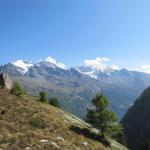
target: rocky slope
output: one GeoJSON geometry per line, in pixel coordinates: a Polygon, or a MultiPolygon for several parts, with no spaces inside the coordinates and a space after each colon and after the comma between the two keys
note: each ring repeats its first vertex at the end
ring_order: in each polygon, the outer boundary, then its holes
{"type": "MultiPolygon", "coordinates": [[[[134,105],[130,108],[124,117],[121,122],[123,123],[125,129],[125,133],[128,144],[131,149],[132,150],[139,150],[139,149],[143,150],[141,147],[148,142],[150,143],[150,87],[146,89],[136,101],[134,105]]],[[[146,150],[148,150],[147,148],[146,150]]],[[[150,150],[150,147],[149,148],[150,150]]]]}
{"type": "Polygon", "coordinates": [[[57,108],[47,104],[36,101],[36,98],[30,97],[31,96],[18,97],[11,95],[8,91],[4,89],[0,89],[0,149],[5,150],[40,150],[44,149],[49,150],[55,150],[59,149],[64,150],[99,150],[97,149],[104,150],[126,150],[126,148],[120,144],[110,139],[111,147],[104,145],[99,139],[95,139],[95,132],[93,128],[92,134],[88,133],[86,129],[89,125],[85,123],[85,122],[74,116],[57,108]]]}

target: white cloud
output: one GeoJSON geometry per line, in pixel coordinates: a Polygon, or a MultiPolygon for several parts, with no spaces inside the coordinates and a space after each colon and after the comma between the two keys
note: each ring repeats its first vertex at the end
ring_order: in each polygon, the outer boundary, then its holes
{"type": "Polygon", "coordinates": [[[119,70],[119,67],[118,66],[113,64],[112,66],[111,64],[111,68],[115,70],[119,70]]]}
{"type": "Polygon", "coordinates": [[[59,67],[63,69],[66,69],[66,65],[62,63],[58,62],[56,62],[58,61],[50,56],[48,57],[43,61],[48,62],[54,64],[59,67]]]}
{"type": "Polygon", "coordinates": [[[150,65],[144,65],[139,68],[135,70],[138,71],[150,74],[150,65]]]}
{"type": "Polygon", "coordinates": [[[111,59],[107,58],[102,57],[104,58],[97,57],[96,59],[86,60],[84,62],[86,66],[89,66],[94,68],[98,68],[104,66],[102,67],[106,67],[106,63],[104,62],[107,62],[111,59]]]}
{"type": "Polygon", "coordinates": [[[85,65],[93,68],[96,69],[103,71],[107,70],[109,68],[113,68],[111,69],[118,70],[119,69],[118,66],[114,65],[110,66],[107,64],[110,60],[109,58],[101,57],[103,58],[97,57],[96,59],[86,60],[84,62],[85,65]]]}

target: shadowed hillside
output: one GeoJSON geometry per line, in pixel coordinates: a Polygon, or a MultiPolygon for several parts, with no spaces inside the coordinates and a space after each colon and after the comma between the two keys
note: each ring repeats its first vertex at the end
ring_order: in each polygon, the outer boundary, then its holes
{"type": "Polygon", "coordinates": [[[131,150],[150,150],[150,144],[149,146],[150,140],[150,87],[146,89],[137,100],[133,106],[129,109],[125,116],[122,120],[123,126],[124,124],[126,139],[131,150]],[[144,145],[144,147],[146,146],[148,148],[143,148],[144,145]]]}

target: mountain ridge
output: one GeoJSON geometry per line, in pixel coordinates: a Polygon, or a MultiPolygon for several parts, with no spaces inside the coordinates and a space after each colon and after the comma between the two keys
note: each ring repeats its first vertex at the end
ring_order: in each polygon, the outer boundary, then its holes
{"type": "MultiPolygon", "coordinates": [[[[116,65],[108,65],[104,62],[106,62],[110,60],[106,58],[100,58],[98,57],[94,60],[85,60],[85,64],[83,65],[78,65],[77,67],[75,66],[76,67],[71,67],[67,68],[66,65],[60,62],[59,62],[55,59],[50,56],[44,59],[40,59],[39,61],[33,63],[32,61],[26,60],[20,60],[22,59],[13,62],[9,62],[12,64],[16,66],[21,68],[22,69],[26,72],[31,68],[29,67],[34,67],[32,66],[37,65],[43,62],[44,64],[44,62],[48,64],[49,64],[53,65],[50,67],[57,67],[62,69],[66,69],[75,68],[81,73],[86,74],[88,74],[88,72],[95,72],[95,74],[94,75],[98,73],[99,72],[103,72],[108,74],[118,70],[120,71],[121,70],[125,70],[123,69],[130,71],[138,72],[143,73],[145,73],[141,71],[133,70],[126,68],[119,69],[116,65]],[[93,63],[91,62],[94,61],[93,63]]],[[[147,74],[149,74],[150,73],[146,73],[147,74]]]]}

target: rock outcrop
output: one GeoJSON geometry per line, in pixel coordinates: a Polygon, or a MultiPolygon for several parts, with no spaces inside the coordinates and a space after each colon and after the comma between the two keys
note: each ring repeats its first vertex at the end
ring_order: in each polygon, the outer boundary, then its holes
{"type": "Polygon", "coordinates": [[[11,89],[12,85],[12,81],[8,74],[7,73],[3,73],[1,74],[0,75],[0,87],[4,88],[11,89]]]}

